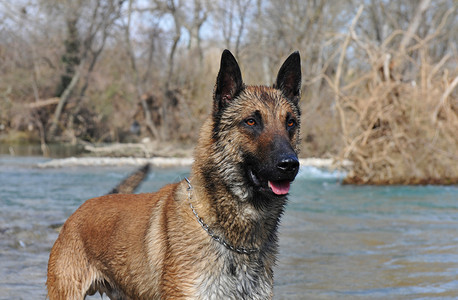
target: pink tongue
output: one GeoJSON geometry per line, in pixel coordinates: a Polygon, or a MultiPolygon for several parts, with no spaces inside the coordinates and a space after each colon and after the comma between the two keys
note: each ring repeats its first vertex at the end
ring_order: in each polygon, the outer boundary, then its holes
{"type": "Polygon", "coordinates": [[[268,185],[272,190],[275,194],[280,195],[284,195],[288,193],[290,188],[290,182],[286,181],[280,182],[274,182],[268,181],[268,185]]]}

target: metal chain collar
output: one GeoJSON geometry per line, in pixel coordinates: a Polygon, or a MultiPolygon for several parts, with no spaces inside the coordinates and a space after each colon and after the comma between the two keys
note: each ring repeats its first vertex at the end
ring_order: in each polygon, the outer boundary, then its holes
{"type": "Polygon", "coordinates": [[[201,226],[208,234],[211,238],[221,244],[228,249],[237,253],[249,255],[259,251],[258,250],[258,249],[253,248],[253,249],[242,247],[236,247],[232,245],[227,242],[221,237],[215,234],[211,229],[203,220],[198,214],[193,206],[191,201],[193,188],[190,181],[186,176],[185,179],[188,185],[187,192],[188,190],[188,200],[190,207],[198,222],[201,226]]]}

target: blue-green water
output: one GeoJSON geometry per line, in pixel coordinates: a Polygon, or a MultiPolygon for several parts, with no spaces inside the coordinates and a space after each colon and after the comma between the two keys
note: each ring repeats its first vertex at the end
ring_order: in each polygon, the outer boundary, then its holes
{"type": "MultiPolygon", "coordinates": [[[[428,186],[411,187],[397,186],[377,187],[343,186],[338,183],[338,175],[304,167],[293,184],[289,202],[280,227],[280,253],[275,275],[275,299],[458,299],[458,187],[428,186]]],[[[0,156],[0,299],[44,299],[47,262],[50,249],[58,234],[49,225],[62,222],[80,205],[88,198],[105,194],[137,167],[131,166],[109,167],[73,167],[49,169],[42,169],[35,167],[44,158],[0,156]]],[[[142,185],[138,192],[155,191],[164,184],[180,180],[190,172],[188,168],[170,168],[166,169],[154,169],[142,185]]]]}

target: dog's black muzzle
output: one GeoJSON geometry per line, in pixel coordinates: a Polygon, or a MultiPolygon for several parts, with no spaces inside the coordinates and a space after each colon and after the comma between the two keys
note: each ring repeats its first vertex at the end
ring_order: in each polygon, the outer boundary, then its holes
{"type": "Polygon", "coordinates": [[[250,159],[249,177],[251,181],[260,191],[279,196],[286,195],[289,191],[290,184],[295,178],[299,169],[299,161],[296,154],[288,140],[279,138],[273,140],[270,148],[268,152],[263,154],[264,158],[251,157],[250,159]]]}

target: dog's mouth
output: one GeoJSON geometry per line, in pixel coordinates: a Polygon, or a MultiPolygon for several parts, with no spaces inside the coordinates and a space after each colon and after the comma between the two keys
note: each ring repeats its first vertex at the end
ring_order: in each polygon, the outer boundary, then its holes
{"type": "Polygon", "coordinates": [[[283,180],[273,181],[265,179],[260,176],[253,171],[251,168],[249,172],[250,178],[255,187],[264,192],[270,192],[278,196],[283,196],[288,194],[290,189],[290,180],[283,180]]]}

